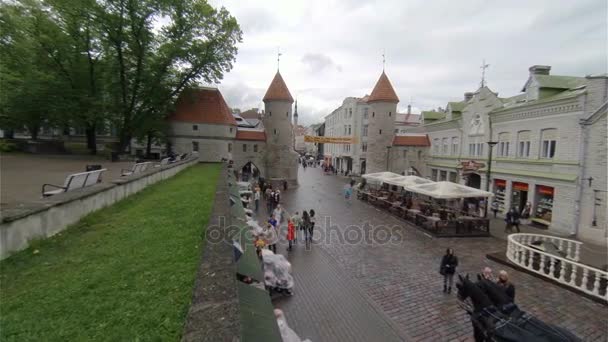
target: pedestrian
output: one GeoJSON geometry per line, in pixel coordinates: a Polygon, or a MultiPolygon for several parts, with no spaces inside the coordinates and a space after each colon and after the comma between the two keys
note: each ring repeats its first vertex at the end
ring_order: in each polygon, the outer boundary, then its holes
{"type": "Polygon", "coordinates": [[[355,183],[356,183],[356,179],[355,181],[354,177],[351,177],[350,182],[350,186],[353,187],[354,187],[355,183]]]}
{"type": "Polygon", "coordinates": [[[316,221],[315,216],[315,211],[312,209],[310,209],[309,214],[310,223],[309,230],[309,241],[311,241],[312,243],[314,233],[315,221],[316,221]]]}
{"type": "Polygon", "coordinates": [[[275,206],[279,204],[280,202],[281,194],[280,190],[277,189],[274,194],[274,200],[275,206]]]}
{"type": "Polygon", "coordinates": [[[255,212],[257,213],[259,209],[260,195],[260,188],[258,187],[256,187],[254,195],[255,208],[255,212]]]}
{"type": "Polygon", "coordinates": [[[278,239],[278,236],[276,228],[270,221],[267,223],[265,235],[269,237],[267,243],[269,250],[273,251],[273,253],[277,254],[277,248],[276,244],[278,239]]]}
{"type": "Polygon", "coordinates": [[[273,192],[269,189],[267,190],[268,194],[266,200],[267,211],[269,215],[271,215],[273,210],[273,205],[274,197],[273,192]]]}
{"type": "Polygon", "coordinates": [[[302,214],[302,224],[301,229],[304,230],[304,239],[305,243],[309,241],[309,234],[310,218],[309,214],[305,209],[302,214]]]}
{"type": "Polygon", "coordinates": [[[282,223],[283,219],[283,210],[280,204],[277,204],[277,205],[273,212],[273,217],[277,222],[277,228],[282,223]]]}
{"type": "Polygon", "coordinates": [[[287,191],[288,187],[288,184],[286,180],[284,180],[283,183],[283,187],[284,191],[287,191]]]}
{"type": "Polygon", "coordinates": [[[506,218],[506,224],[505,233],[510,232],[512,232],[513,225],[517,230],[517,233],[520,233],[520,229],[519,227],[520,221],[520,217],[519,213],[515,207],[514,207],[507,213],[506,218]]]}
{"type": "Polygon", "coordinates": [[[494,200],[492,203],[491,208],[494,214],[494,218],[497,218],[497,213],[499,209],[499,205],[498,201],[494,200]]]}
{"type": "Polygon", "coordinates": [[[446,253],[442,258],[440,268],[440,274],[444,276],[444,282],[443,293],[451,293],[451,289],[453,285],[453,277],[455,273],[456,269],[458,265],[458,258],[454,254],[454,250],[451,248],[447,248],[446,253]]]}
{"type": "Polygon", "coordinates": [[[294,224],[295,229],[295,233],[294,242],[297,243],[298,231],[301,230],[301,218],[299,214],[299,212],[295,212],[295,213],[291,218],[291,220],[294,224]]]}
{"type": "Polygon", "coordinates": [[[510,298],[511,302],[514,303],[515,292],[515,288],[513,284],[509,281],[508,273],[504,270],[501,270],[499,273],[497,284],[504,290],[506,295],[510,298]]]}
{"type": "Polygon", "coordinates": [[[481,277],[487,280],[493,281],[494,278],[492,270],[490,267],[486,267],[482,270],[481,277]]]}
{"type": "Polygon", "coordinates": [[[350,184],[346,184],[344,187],[344,196],[346,200],[349,200],[351,198],[352,192],[352,186],[350,184]]]}
{"type": "Polygon", "coordinates": [[[292,250],[292,243],[295,239],[296,232],[295,230],[295,226],[292,220],[290,218],[288,221],[287,238],[289,246],[287,250],[290,251],[292,250]]]}
{"type": "Polygon", "coordinates": [[[527,221],[525,222],[529,224],[529,220],[531,211],[531,204],[530,202],[526,202],[526,204],[523,209],[521,213],[521,218],[527,221]]]}

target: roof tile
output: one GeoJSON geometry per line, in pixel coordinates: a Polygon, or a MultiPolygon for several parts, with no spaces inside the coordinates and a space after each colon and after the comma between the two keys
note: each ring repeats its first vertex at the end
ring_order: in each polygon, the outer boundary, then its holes
{"type": "Polygon", "coordinates": [[[393,140],[393,146],[430,146],[430,142],[427,135],[416,135],[414,136],[395,136],[393,140]]]}
{"type": "Polygon", "coordinates": [[[176,103],[176,109],[173,113],[169,115],[169,120],[187,122],[209,124],[213,124],[238,125],[219,90],[214,88],[200,88],[198,89],[186,89],[180,95],[176,103]]]}
{"type": "Polygon", "coordinates": [[[396,94],[392,86],[390,81],[384,71],[383,71],[374,88],[367,102],[380,102],[378,101],[387,102],[391,102],[398,103],[399,99],[396,94]]]}
{"type": "Polygon", "coordinates": [[[264,102],[269,101],[286,101],[293,102],[293,99],[280,73],[279,74],[278,70],[270,85],[263,99],[264,102]]]}
{"type": "Polygon", "coordinates": [[[259,131],[241,130],[237,130],[236,136],[236,140],[260,141],[266,141],[266,136],[265,131],[259,131]]]}

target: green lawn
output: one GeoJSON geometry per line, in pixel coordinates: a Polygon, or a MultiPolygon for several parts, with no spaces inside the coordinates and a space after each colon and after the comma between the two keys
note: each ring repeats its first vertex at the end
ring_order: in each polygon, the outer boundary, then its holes
{"type": "Polygon", "coordinates": [[[0,263],[0,341],[81,341],[90,340],[121,341],[174,341],[179,340],[189,305],[200,254],[202,234],[212,207],[216,183],[220,173],[220,165],[196,165],[165,181],[155,184],[135,195],[90,215],[55,237],[42,241],[0,263]]]}

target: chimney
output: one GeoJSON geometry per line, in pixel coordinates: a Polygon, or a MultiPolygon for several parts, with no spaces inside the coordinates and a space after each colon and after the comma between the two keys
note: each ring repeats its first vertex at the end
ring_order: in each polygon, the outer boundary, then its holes
{"type": "Polygon", "coordinates": [[[529,68],[530,75],[548,75],[550,74],[551,66],[541,65],[534,65],[529,68]]]}
{"type": "Polygon", "coordinates": [[[473,92],[465,92],[464,95],[464,101],[467,102],[471,100],[474,94],[473,92]]]}
{"type": "Polygon", "coordinates": [[[410,115],[411,113],[411,105],[408,104],[407,109],[407,114],[410,115]]]}

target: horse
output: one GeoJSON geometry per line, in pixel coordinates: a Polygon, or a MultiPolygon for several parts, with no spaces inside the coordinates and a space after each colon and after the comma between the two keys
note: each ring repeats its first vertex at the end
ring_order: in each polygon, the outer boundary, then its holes
{"type": "Polygon", "coordinates": [[[500,341],[561,342],[568,342],[583,341],[568,330],[546,323],[519,309],[496,283],[480,278],[476,284],[469,280],[468,275],[464,278],[459,274],[456,286],[458,291],[457,296],[462,302],[469,297],[473,305],[473,310],[469,312],[474,329],[475,341],[479,342],[490,341],[500,341]]]}

